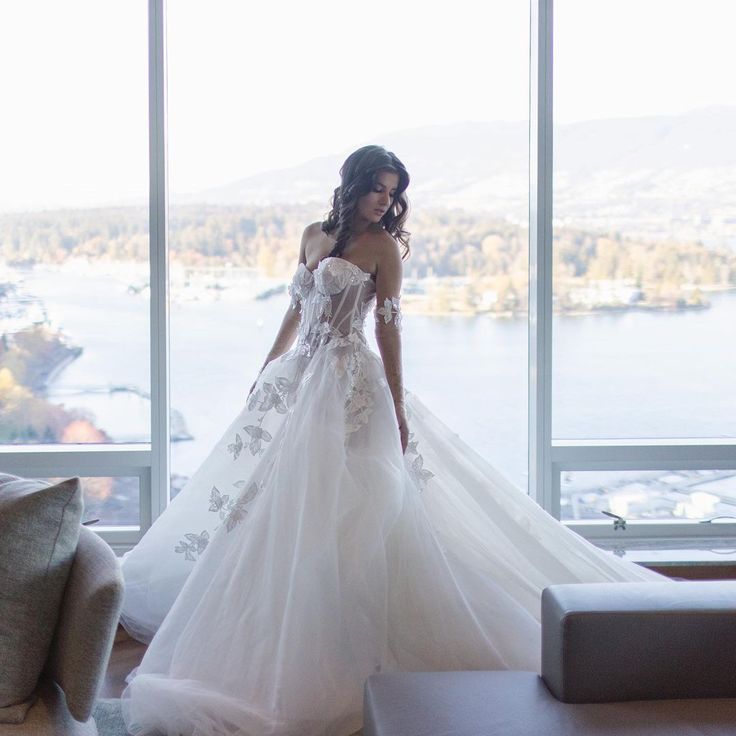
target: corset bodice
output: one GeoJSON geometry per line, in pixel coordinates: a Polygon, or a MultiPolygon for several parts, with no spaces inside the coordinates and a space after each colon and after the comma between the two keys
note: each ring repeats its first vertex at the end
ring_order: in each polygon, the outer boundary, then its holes
{"type": "Polygon", "coordinates": [[[293,308],[302,307],[298,336],[298,346],[301,352],[310,355],[320,342],[336,341],[341,342],[358,340],[365,343],[364,326],[365,320],[375,296],[375,285],[371,275],[347,260],[337,257],[327,257],[322,259],[313,273],[304,264],[300,263],[289,287],[293,308]]]}

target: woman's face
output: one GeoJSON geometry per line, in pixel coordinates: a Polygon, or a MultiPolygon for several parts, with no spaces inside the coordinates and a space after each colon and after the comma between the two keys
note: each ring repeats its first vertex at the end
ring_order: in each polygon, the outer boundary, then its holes
{"type": "Polygon", "coordinates": [[[378,171],[376,178],[376,182],[371,191],[359,198],[357,206],[359,217],[373,223],[379,222],[386,212],[393,205],[399,180],[398,174],[391,171],[378,171]]]}

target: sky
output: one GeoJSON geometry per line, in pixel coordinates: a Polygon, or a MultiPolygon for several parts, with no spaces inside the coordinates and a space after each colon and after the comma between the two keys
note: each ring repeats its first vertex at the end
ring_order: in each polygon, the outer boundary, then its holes
{"type": "MultiPolygon", "coordinates": [[[[167,0],[169,155],[172,192],[190,192],[225,184],[255,173],[291,166],[317,156],[345,153],[390,131],[465,121],[526,120],[528,115],[529,9],[528,0],[456,0],[441,5],[414,0],[377,0],[361,4],[336,0],[250,2],[244,0],[167,0]]],[[[0,123],[0,211],[120,203],[147,196],[147,4],[145,0],[35,0],[0,5],[0,57],[4,110],[0,123]]],[[[555,122],[680,113],[708,105],[736,105],[736,89],[730,73],[736,66],[736,47],[731,38],[736,22],[736,1],[723,0],[555,0],[555,122]]]]}

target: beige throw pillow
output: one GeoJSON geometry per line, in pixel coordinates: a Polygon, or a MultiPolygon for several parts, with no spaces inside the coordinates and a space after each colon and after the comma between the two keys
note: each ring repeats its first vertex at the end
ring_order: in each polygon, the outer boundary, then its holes
{"type": "Polygon", "coordinates": [[[36,684],[46,661],[58,618],[61,601],[78,542],[83,506],[80,478],[76,477],[51,485],[45,481],[21,478],[0,473],[0,722],[17,722],[23,707],[33,701],[36,684]]]}

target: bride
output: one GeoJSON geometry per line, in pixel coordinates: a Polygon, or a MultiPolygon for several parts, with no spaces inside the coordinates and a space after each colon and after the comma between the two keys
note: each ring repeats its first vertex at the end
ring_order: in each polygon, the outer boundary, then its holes
{"type": "Polygon", "coordinates": [[[356,150],[345,161],[327,220],[304,229],[298,264],[289,288],[291,302],[267,359],[241,410],[190,480],[123,562],[126,587],[122,624],[136,638],[150,643],[141,664],[130,675],[123,696],[123,714],[129,731],[140,734],[346,736],[362,726],[362,688],[367,675],[391,670],[538,669],[540,656],[540,595],[546,585],[565,582],[663,580],[657,574],[603,552],[557,522],[463,442],[402,385],[400,305],[402,258],[408,254],[407,216],[409,175],[399,159],[381,146],[369,145],[356,150]],[[371,314],[381,358],[367,347],[363,326],[371,314]]]}

